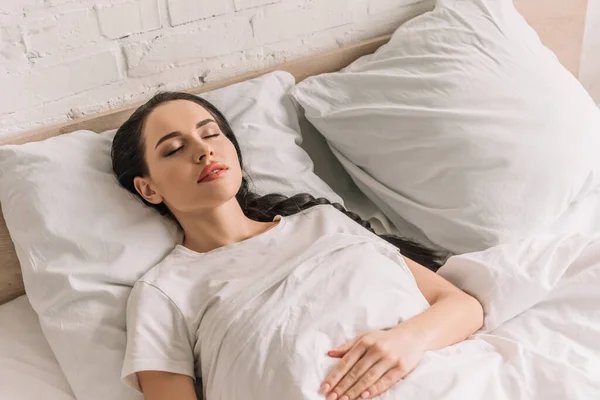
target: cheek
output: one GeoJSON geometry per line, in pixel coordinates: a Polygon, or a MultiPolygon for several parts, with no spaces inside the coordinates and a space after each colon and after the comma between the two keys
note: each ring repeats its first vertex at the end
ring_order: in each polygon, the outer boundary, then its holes
{"type": "Polygon", "coordinates": [[[242,177],[242,173],[238,158],[237,152],[234,146],[230,141],[226,141],[221,149],[222,153],[225,157],[224,156],[224,160],[229,167],[229,173],[230,177],[229,182],[232,186],[230,189],[235,191],[239,190],[241,183],[242,177]]]}
{"type": "Polygon", "coordinates": [[[156,163],[155,168],[150,167],[150,172],[154,183],[159,192],[162,192],[163,196],[168,197],[172,193],[177,193],[177,191],[168,190],[171,188],[176,188],[182,185],[186,182],[186,178],[189,174],[186,173],[186,169],[189,168],[189,164],[177,161],[177,159],[173,159],[171,160],[162,160],[156,163]]]}
{"type": "Polygon", "coordinates": [[[218,159],[226,163],[229,167],[232,172],[238,171],[241,176],[241,169],[239,163],[237,152],[233,144],[229,140],[225,140],[220,143],[219,144],[218,148],[215,148],[215,152],[218,159]]]}

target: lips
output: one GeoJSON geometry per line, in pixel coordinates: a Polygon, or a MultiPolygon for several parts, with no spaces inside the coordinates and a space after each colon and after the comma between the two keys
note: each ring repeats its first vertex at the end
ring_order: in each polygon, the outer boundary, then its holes
{"type": "Polygon", "coordinates": [[[213,162],[206,165],[199,176],[197,182],[198,183],[202,182],[204,179],[211,175],[223,170],[228,170],[227,166],[221,163],[217,162],[213,162]]]}

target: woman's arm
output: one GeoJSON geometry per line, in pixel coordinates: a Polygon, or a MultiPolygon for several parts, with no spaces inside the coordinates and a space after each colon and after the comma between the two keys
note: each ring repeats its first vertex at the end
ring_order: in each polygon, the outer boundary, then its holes
{"type": "Polygon", "coordinates": [[[322,384],[320,391],[327,395],[327,400],[352,400],[379,396],[407,375],[418,365],[426,351],[439,349],[464,340],[483,325],[483,308],[476,299],[458,289],[445,279],[413,261],[405,258],[406,263],[414,276],[419,289],[431,306],[424,312],[389,329],[368,332],[327,353],[332,357],[341,358],[340,362],[328,375],[322,384]]]}
{"type": "Polygon", "coordinates": [[[480,303],[473,297],[462,291],[440,276],[410,259],[405,258],[406,263],[414,276],[419,289],[429,303],[431,307],[421,314],[400,324],[396,328],[412,331],[423,343],[425,350],[436,350],[460,342],[482,327],[483,323],[483,309],[480,303]]]}
{"type": "Polygon", "coordinates": [[[139,383],[144,395],[144,400],[197,400],[193,380],[190,376],[165,372],[159,371],[139,371],[137,375],[139,383]]]}

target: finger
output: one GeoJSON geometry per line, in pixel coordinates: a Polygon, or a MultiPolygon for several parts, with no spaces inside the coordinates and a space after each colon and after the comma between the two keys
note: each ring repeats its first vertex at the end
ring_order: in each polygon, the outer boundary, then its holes
{"type": "Polygon", "coordinates": [[[376,383],[366,390],[361,393],[361,398],[372,398],[380,395],[388,390],[406,376],[408,375],[408,372],[399,367],[397,367],[387,371],[376,383]]]}
{"type": "Polygon", "coordinates": [[[322,392],[330,392],[351,369],[367,351],[367,347],[364,339],[356,344],[339,362],[329,373],[321,385],[322,392]]]}
{"type": "Polygon", "coordinates": [[[377,363],[367,370],[356,383],[341,396],[340,400],[353,400],[360,399],[362,394],[377,383],[385,374],[388,371],[393,368],[393,364],[384,359],[380,359],[377,363]],[[344,398],[345,395],[347,399],[344,398]]]}
{"type": "MultiPolygon", "coordinates": [[[[341,400],[345,394],[346,396],[348,391],[361,381],[371,368],[378,364],[383,357],[380,353],[371,350],[372,346],[367,352],[350,370],[333,389],[332,392],[335,392],[341,400]]],[[[393,367],[391,364],[386,367],[380,366],[381,372],[377,378],[373,379],[369,377],[369,382],[361,386],[363,390],[367,388],[378,381],[376,380],[383,375],[387,370],[393,367]]],[[[358,397],[362,393],[359,392],[354,398],[358,397]]],[[[345,400],[354,397],[349,396],[345,400]]]]}
{"type": "Polygon", "coordinates": [[[360,335],[345,343],[333,349],[328,352],[328,355],[335,357],[341,357],[355,345],[364,335],[360,335]]]}

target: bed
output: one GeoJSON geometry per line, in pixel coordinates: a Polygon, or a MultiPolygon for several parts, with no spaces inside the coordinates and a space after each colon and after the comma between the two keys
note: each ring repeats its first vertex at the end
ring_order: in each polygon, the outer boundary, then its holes
{"type": "MultiPolygon", "coordinates": [[[[0,385],[3,399],[12,400],[42,398],[54,400],[75,398],[41,330],[35,313],[26,297],[18,260],[4,220],[0,216],[0,371],[0,385]]],[[[539,33],[542,39],[558,56],[563,64],[574,74],[578,74],[587,2],[583,0],[568,2],[559,1],[543,2],[536,0],[518,0],[517,6],[539,33]]],[[[188,90],[193,93],[200,93],[246,80],[277,69],[288,71],[299,81],[311,76],[340,69],[362,56],[373,52],[391,38],[387,35],[274,67],[268,70],[253,72],[221,82],[213,83],[188,90]]],[[[110,111],[72,122],[21,134],[10,138],[0,139],[0,144],[18,144],[36,141],[82,129],[101,132],[118,127],[137,105],[131,105],[124,108],[110,111]]],[[[302,119],[301,124],[305,148],[315,163],[315,171],[336,191],[342,181],[351,186],[351,180],[325,145],[324,140],[309,122],[302,119]]],[[[379,231],[396,232],[395,228],[378,208],[357,190],[349,190],[345,193],[340,193],[350,208],[369,216],[379,231]]],[[[583,312],[577,313],[567,307],[563,314],[541,313],[528,328],[551,331],[561,329],[559,316],[565,319],[572,315],[593,325],[594,321],[585,315],[593,312],[593,308],[582,308],[583,312]],[[554,322],[555,326],[547,326],[548,321],[554,322]]],[[[564,350],[577,355],[596,353],[590,340],[575,336],[573,348],[564,350]]],[[[515,329],[504,331],[506,342],[523,340],[523,327],[518,327],[515,321],[515,329]]],[[[585,299],[577,299],[571,306],[582,305],[584,300],[593,302],[600,299],[590,292],[585,299]]],[[[583,286],[575,284],[564,295],[585,291],[583,286]]],[[[600,193],[598,193],[590,208],[600,207],[600,193]]],[[[593,364],[586,358],[590,368],[597,370],[600,378],[600,365],[593,364]]],[[[599,246],[586,250],[591,254],[600,254],[599,246]]],[[[588,279],[599,279],[596,267],[588,279]]],[[[562,395],[549,393],[549,398],[569,398],[562,395]]],[[[539,353],[530,357],[530,361],[542,357],[539,353]]],[[[547,348],[552,348],[552,342],[548,340],[547,348]]]]}

